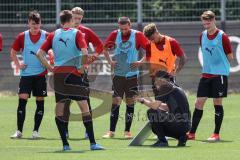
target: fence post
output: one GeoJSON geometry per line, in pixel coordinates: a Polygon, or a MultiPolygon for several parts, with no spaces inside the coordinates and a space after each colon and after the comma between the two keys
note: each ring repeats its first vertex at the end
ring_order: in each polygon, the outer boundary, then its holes
{"type": "Polygon", "coordinates": [[[137,27],[139,31],[142,31],[142,0],[137,0],[137,27]]]}
{"type": "Polygon", "coordinates": [[[61,0],[56,0],[56,26],[60,25],[60,21],[59,16],[61,9],[61,0]]]}
{"type": "Polygon", "coordinates": [[[226,29],[226,0],[221,0],[221,13],[220,11],[221,15],[221,28],[224,32],[226,29]]]}

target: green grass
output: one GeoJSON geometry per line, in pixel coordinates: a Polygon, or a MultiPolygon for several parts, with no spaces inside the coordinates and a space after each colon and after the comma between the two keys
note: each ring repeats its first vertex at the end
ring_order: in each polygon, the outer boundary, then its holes
{"type": "MultiPolygon", "coordinates": [[[[45,112],[44,118],[40,130],[41,136],[44,138],[40,140],[30,140],[33,126],[33,118],[35,110],[35,100],[30,98],[27,108],[26,118],[24,128],[24,138],[20,140],[13,140],[8,137],[16,130],[16,109],[18,98],[14,96],[4,97],[0,98],[1,103],[0,110],[0,159],[3,160],[40,160],[55,159],[59,160],[66,159],[108,160],[113,159],[122,160],[129,159],[133,160],[150,159],[176,159],[180,160],[193,159],[210,160],[214,159],[221,160],[228,160],[226,159],[237,160],[240,158],[240,126],[240,116],[239,95],[231,95],[224,101],[225,115],[221,133],[222,141],[217,143],[208,143],[203,141],[210,136],[213,130],[214,124],[214,110],[211,99],[208,101],[205,107],[203,118],[199,127],[196,141],[188,141],[187,147],[181,148],[176,148],[177,141],[173,140],[168,141],[172,147],[166,148],[152,148],[147,145],[154,143],[155,141],[151,136],[142,147],[128,147],[129,140],[121,140],[124,127],[124,121],[123,117],[125,110],[124,104],[121,108],[121,117],[118,123],[116,135],[116,139],[102,139],[101,136],[108,130],[109,124],[109,113],[101,117],[94,119],[94,125],[95,135],[97,142],[103,145],[107,149],[104,151],[89,151],[89,140],[83,140],[84,132],[84,128],[82,122],[70,122],[69,128],[71,140],[69,141],[72,148],[72,151],[65,153],[61,152],[62,147],[54,120],[54,107],[55,109],[54,97],[49,97],[46,99],[45,112]]],[[[136,114],[132,128],[132,133],[136,134],[141,127],[146,123],[146,118],[145,114],[146,108],[139,104],[136,107],[136,114]]],[[[195,96],[189,96],[189,102],[193,111],[195,96]]],[[[97,105],[101,101],[92,99],[92,106],[97,105]]],[[[77,111],[76,103],[72,107],[76,113],[77,111]]]]}

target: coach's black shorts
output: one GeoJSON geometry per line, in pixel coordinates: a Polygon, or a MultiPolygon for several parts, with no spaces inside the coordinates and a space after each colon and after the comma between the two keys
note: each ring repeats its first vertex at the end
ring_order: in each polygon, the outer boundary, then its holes
{"type": "Polygon", "coordinates": [[[86,80],[83,75],[77,75],[69,73],[55,73],[54,76],[54,82],[55,98],[56,102],[60,102],[60,101],[64,102],[66,99],[77,100],[75,101],[87,100],[89,96],[89,86],[88,88],[89,83],[86,80]]]}
{"type": "Polygon", "coordinates": [[[217,76],[219,77],[207,78],[202,77],[200,80],[197,93],[197,97],[201,97],[216,98],[227,97],[228,83],[228,77],[226,76],[217,76]]]}
{"type": "Polygon", "coordinates": [[[138,79],[137,75],[129,77],[118,76],[114,76],[113,79],[113,84],[112,88],[114,92],[113,97],[119,97],[123,98],[124,95],[124,93],[126,98],[131,98],[136,95],[138,95],[138,79]]]}
{"type": "Polygon", "coordinates": [[[47,95],[47,88],[46,77],[44,76],[38,76],[34,75],[36,76],[24,76],[20,77],[19,89],[18,94],[25,94],[23,93],[29,94],[29,98],[31,95],[31,91],[33,95],[33,96],[38,97],[46,97],[47,95]]]}

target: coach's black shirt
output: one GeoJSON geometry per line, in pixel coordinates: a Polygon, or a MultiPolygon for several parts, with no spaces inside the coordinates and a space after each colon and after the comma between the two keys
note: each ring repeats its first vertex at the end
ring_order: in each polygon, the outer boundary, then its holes
{"type": "Polygon", "coordinates": [[[169,108],[169,110],[170,111],[166,112],[166,116],[175,116],[176,120],[179,120],[176,122],[183,122],[190,127],[191,123],[191,114],[189,108],[189,104],[186,95],[183,90],[179,87],[175,85],[173,85],[173,88],[167,91],[167,89],[163,92],[167,92],[165,95],[161,96],[158,97],[157,100],[160,100],[167,104],[169,108]]]}

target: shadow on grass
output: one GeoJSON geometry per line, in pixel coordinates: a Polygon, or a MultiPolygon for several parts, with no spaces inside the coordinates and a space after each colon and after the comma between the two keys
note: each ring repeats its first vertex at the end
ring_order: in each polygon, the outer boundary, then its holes
{"type": "Polygon", "coordinates": [[[187,146],[181,147],[175,146],[161,147],[153,147],[150,145],[142,145],[140,146],[127,146],[129,147],[133,148],[131,147],[138,148],[148,148],[159,149],[157,148],[162,149],[167,149],[171,148],[178,149],[188,148],[192,146],[187,146]]]}
{"type": "Polygon", "coordinates": [[[102,140],[122,140],[129,141],[133,139],[121,138],[102,138],[102,140]]]}
{"type": "Polygon", "coordinates": [[[55,151],[41,152],[37,152],[40,153],[44,153],[42,154],[51,153],[59,153],[63,154],[76,153],[74,154],[79,153],[77,154],[81,153],[85,153],[86,151],[87,150],[75,151],[67,151],[57,150],[59,151],[55,151]]]}
{"type": "Polygon", "coordinates": [[[227,140],[222,140],[214,142],[213,142],[206,140],[194,140],[197,141],[207,143],[231,143],[235,141],[227,140]]]}
{"type": "MultiPolygon", "coordinates": [[[[82,138],[68,138],[68,140],[73,141],[85,140],[89,140],[90,139],[82,138]]],[[[95,137],[95,140],[99,140],[101,139],[96,139],[95,137]]]]}
{"type": "Polygon", "coordinates": [[[89,149],[90,150],[83,150],[73,151],[75,150],[65,151],[60,150],[54,151],[40,152],[37,153],[43,153],[44,154],[49,153],[53,153],[53,154],[57,153],[64,154],[75,153],[76,154],[88,152],[93,152],[104,151],[106,150],[97,150],[93,151],[89,149]]]}
{"type": "MultiPolygon", "coordinates": [[[[18,138],[12,140],[27,140],[38,141],[42,140],[43,141],[47,140],[45,141],[54,140],[61,140],[61,138],[46,138],[43,137],[35,139],[31,138],[20,138],[16,139],[18,138]]],[[[84,140],[88,140],[90,139],[82,138],[70,138],[67,140],[72,141],[77,141],[84,140]]],[[[97,140],[101,140],[99,139],[94,139],[97,140]]]]}

